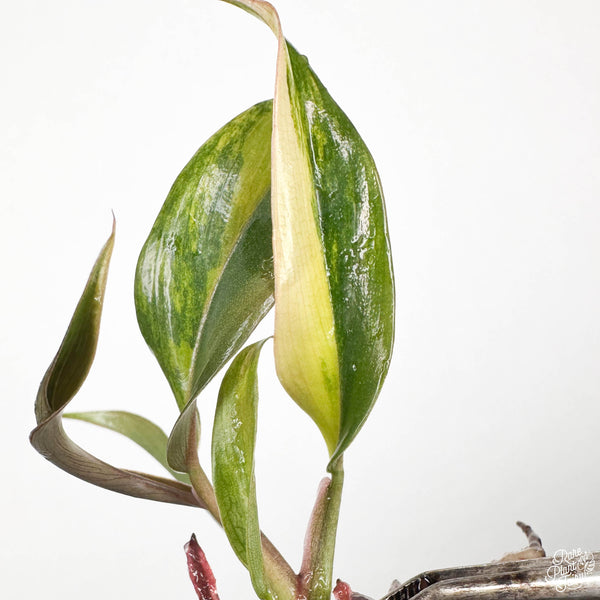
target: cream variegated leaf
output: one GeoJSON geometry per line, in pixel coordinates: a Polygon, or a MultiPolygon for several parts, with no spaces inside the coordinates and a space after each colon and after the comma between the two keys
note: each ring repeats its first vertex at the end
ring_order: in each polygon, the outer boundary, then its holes
{"type": "Polygon", "coordinates": [[[391,258],[382,189],[373,159],[364,142],[348,118],[331,97],[306,60],[284,38],[276,11],[270,4],[261,0],[224,0],[244,9],[265,22],[278,38],[278,52],[273,117],[272,158],[272,206],[275,285],[275,357],[278,376],[291,397],[313,418],[324,436],[331,455],[330,467],[350,444],[366,419],[379,393],[390,363],[394,326],[394,291],[391,258]]]}
{"type": "Polygon", "coordinates": [[[221,367],[238,349],[273,304],[273,291],[270,203],[270,168],[271,100],[256,105],[233,119],[212,136],[198,151],[176,179],[139,256],[135,280],[135,299],[138,321],[143,335],[165,373],[181,410],[188,406],[221,367]]]}
{"type": "Polygon", "coordinates": [[[270,144],[272,121],[272,101],[266,101],[253,106],[226,124],[202,146],[177,178],[142,250],[137,266],[135,290],[136,308],[140,329],[162,368],[172,388],[181,412],[169,438],[167,461],[177,471],[188,472],[197,461],[200,424],[196,407],[198,394],[244,342],[273,304],[273,281],[272,236],[270,206],[270,144]]]}

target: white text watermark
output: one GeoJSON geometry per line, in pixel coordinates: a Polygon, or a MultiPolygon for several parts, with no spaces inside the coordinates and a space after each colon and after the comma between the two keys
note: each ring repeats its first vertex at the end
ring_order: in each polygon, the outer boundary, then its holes
{"type": "Polygon", "coordinates": [[[557,592],[564,592],[568,590],[574,590],[582,587],[584,578],[592,574],[595,567],[595,561],[593,553],[579,549],[570,550],[560,549],[555,552],[552,559],[552,564],[548,567],[545,579],[548,582],[553,582],[557,592]]]}

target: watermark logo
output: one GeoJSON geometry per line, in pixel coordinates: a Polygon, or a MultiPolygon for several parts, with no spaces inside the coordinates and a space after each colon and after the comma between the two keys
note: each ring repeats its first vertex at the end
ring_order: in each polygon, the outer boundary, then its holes
{"type": "Polygon", "coordinates": [[[595,560],[592,553],[579,548],[568,551],[564,549],[557,550],[553,555],[552,564],[548,567],[545,579],[548,582],[553,582],[557,592],[580,589],[583,585],[583,579],[593,573],[595,566],[595,560]]]}

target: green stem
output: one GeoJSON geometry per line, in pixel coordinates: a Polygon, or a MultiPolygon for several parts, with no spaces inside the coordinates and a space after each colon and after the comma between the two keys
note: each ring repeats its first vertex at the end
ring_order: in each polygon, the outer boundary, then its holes
{"type": "MultiPolygon", "coordinates": [[[[292,569],[279,552],[266,536],[261,532],[262,549],[265,572],[270,587],[278,600],[293,600],[295,596],[296,576],[292,569]]],[[[188,472],[193,489],[198,498],[206,505],[207,509],[216,521],[222,526],[216,496],[212,484],[197,460],[190,460],[192,464],[188,464],[188,472]]]]}
{"type": "Polygon", "coordinates": [[[264,569],[265,576],[270,588],[273,593],[276,600],[294,600],[296,597],[296,575],[280,553],[265,535],[261,533],[261,537],[264,569]]]}
{"type": "Polygon", "coordinates": [[[307,532],[302,568],[298,578],[298,597],[304,596],[309,600],[330,600],[332,587],[332,576],[338,520],[344,479],[343,462],[342,456],[331,467],[331,479],[326,479],[322,482],[313,511],[307,532]]]}
{"type": "Polygon", "coordinates": [[[219,511],[213,486],[197,460],[190,462],[194,463],[189,466],[188,472],[193,489],[198,498],[205,504],[207,509],[217,522],[222,525],[219,511]]]}

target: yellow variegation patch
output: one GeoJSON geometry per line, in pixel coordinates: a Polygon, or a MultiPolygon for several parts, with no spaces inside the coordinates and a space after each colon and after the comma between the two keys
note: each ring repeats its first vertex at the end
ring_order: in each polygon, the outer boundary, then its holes
{"type": "Polygon", "coordinates": [[[277,13],[269,3],[261,0],[224,0],[246,10],[266,23],[277,36],[278,46],[271,152],[271,170],[274,272],[275,280],[275,327],[274,344],[277,373],[286,391],[314,420],[323,434],[331,456],[330,468],[352,441],[364,422],[376,399],[388,369],[393,339],[393,281],[386,220],[380,181],[371,155],[356,130],[316,76],[305,59],[284,38],[277,13]]]}

